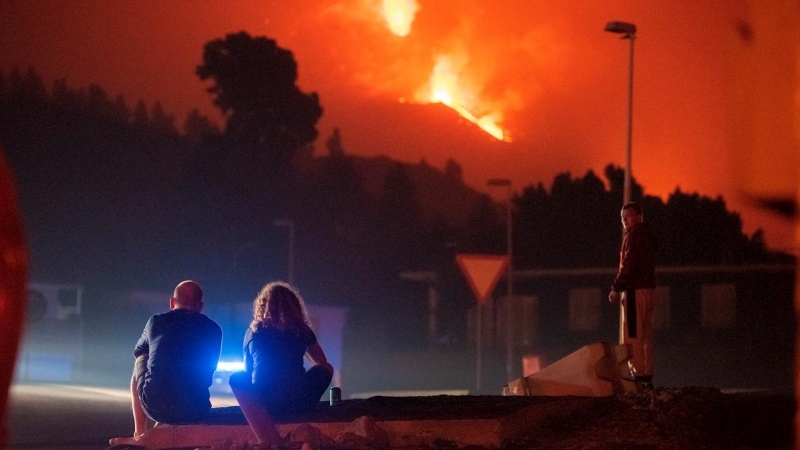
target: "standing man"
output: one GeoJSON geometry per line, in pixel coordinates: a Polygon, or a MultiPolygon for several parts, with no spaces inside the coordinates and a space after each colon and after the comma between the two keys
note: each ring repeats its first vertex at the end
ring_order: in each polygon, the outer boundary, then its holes
{"type": "Polygon", "coordinates": [[[221,351],[222,331],[218,324],[203,314],[202,290],[197,283],[188,280],[178,283],[170,300],[170,311],[150,317],[134,350],[135,364],[131,385],[133,415],[135,428],[134,439],[140,439],[147,431],[147,417],[157,422],[176,423],[197,421],[207,415],[211,407],[209,390],[221,351]]]}
{"type": "Polygon", "coordinates": [[[621,220],[624,230],[620,254],[620,260],[618,272],[608,296],[609,301],[613,304],[621,303],[620,315],[621,333],[620,339],[622,343],[631,345],[633,356],[629,363],[629,367],[634,380],[645,386],[652,387],[652,381],[654,365],[653,351],[652,318],[654,307],[656,241],[652,234],[649,224],[644,222],[642,210],[639,204],[632,202],[624,205],[621,211],[621,220]]]}

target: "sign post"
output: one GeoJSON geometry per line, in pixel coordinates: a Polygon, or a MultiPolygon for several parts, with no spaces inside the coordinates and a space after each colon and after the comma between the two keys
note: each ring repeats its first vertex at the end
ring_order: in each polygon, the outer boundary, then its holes
{"type": "Polygon", "coordinates": [[[477,343],[476,368],[476,387],[479,394],[482,388],[482,349],[483,345],[482,330],[482,313],[483,305],[488,302],[489,296],[494,289],[508,263],[508,256],[502,255],[457,254],[456,259],[457,263],[465,277],[476,299],[476,339],[477,343]]]}

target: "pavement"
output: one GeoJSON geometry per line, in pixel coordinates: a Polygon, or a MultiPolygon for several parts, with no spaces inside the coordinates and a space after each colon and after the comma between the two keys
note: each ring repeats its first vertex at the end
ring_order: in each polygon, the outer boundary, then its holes
{"type": "MultiPolygon", "coordinates": [[[[90,386],[44,383],[16,383],[11,386],[8,416],[9,441],[6,448],[13,450],[22,449],[79,450],[106,449],[110,438],[131,435],[133,431],[129,391],[125,389],[90,386]]],[[[212,396],[212,404],[216,407],[227,407],[237,404],[233,396],[212,396]]]]}

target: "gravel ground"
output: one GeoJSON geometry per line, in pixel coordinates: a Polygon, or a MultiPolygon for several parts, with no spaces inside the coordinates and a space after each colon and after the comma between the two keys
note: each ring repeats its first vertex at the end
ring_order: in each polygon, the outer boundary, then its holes
{"type": "MultiPolygon", "coordinates": [[[[507,443],[503,447],[509,449],[579,449],[602,450],[691,449],[793,449],[793,421],[795,402],[791,396],[769,393],[744,393],[726,394],[715,388],[685,387],[681,388],[654,388],[641,393],[591,399],[586,408],[575,411],[571,410],[532,425],[524,437],[507,443]]],[[[286,437],[280,446],[255,445],[244,443],[231,443],[212,450],[261,450],[266,449],[297,450],[326,449],[331,450],[389,448],[416,449],[456,449],[452,442],[438,441],[433,445],[422,444],[412,438],[397,442],[387,442],[385,434],[375,422],[367,417],[357,433],[347,433],[335,441],[327,439],[311,426],[302,426],[286,437]]],[[[419,412],[426,416],[444,414],[434,401],[427,400],[430,410],[419,412]]],[[[491,404],[491,396],[473,400],[491,404]]],[[[383,402],[404,402],[400,399],[387,400],[383,402]]],[[[499,404],[504,397],[495,397],[499,404]]],[[[539,399],[547,403],[553,399],[539,399]]]]}
{"type": "Polygon", "coordinates": [[[511,444],[508,448],[545,449],[618,449],[622,450],[657,449],[793,449],[793,430],[794,402],[791,397],[772,394],[724,394],[714,388],[657,388],[641,393],[616,397],[594,416],[584,421],[556,424],[542,435],[511,444]]]}

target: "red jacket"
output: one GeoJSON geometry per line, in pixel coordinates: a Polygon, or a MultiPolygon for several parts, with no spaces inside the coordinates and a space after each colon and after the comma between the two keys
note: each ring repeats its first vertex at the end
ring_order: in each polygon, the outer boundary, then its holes
{"type": "Polygon", "coordinates": [[[642,222],[625,231],[622,242],[620,253],[620,260],[618,273],[612,286],[613,290],[619,292],[638,289],[655,288],[655,258],[657,245],[648,223],[642,222]]]}

